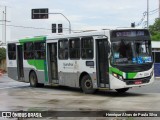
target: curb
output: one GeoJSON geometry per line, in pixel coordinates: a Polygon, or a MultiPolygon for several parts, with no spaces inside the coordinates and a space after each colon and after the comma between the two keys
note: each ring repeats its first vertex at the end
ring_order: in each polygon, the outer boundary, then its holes
{"type": "Polygon", "coordinates": [[[155,77],[155,80],[160,80],[160,77],[155,77]]]}

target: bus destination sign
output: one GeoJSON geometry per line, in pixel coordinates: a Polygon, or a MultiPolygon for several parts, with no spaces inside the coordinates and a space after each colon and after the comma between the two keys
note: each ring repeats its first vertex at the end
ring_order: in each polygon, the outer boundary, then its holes
{"type": "Polygon", "coordinates": [[[117,31],[116,33],[116,37],[131,37],[140,36],[144,36],[145,35],[144,31],[117,31]]]}

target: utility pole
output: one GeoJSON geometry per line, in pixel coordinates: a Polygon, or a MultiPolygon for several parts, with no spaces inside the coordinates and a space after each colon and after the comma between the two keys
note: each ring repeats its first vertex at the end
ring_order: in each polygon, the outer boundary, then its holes
{"type": "Polygon", "coordinates": [[[6,28],[7,16],[7,7],[5,5],[4,16],[5,14],[4,19],[4,39],[6,45],[6,31],[7,33],[6,28]]]}
{"type": "Polygon", "coordinates": [[[147,0],[147,28],[149,28],[149,0],[147,0]]]}
{"type": "Polygon", "coordinates": [[[4,6],[4,10],[2,12],[2,20],[0,20],[2,23],[2,42],[3,40],[5,45],[6,43],[6,36],[7,30],[6,26],[7,26],[6,22],[8,22],[7,19],[7,6],[4,6]],[[3,37],[3,36],[4,36],[5,37],[3,37]],[[4,41],[3,39],[4,38],[4,41]]]}
{"type": "Polygon", "coordinates": [[[160,18],[160,0],[159,1],[159,20],[160,18]]]}

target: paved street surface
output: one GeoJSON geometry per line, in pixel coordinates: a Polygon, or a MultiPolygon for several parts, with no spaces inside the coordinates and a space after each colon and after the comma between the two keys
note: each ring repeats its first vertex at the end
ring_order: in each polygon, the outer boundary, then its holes
{"type": "MultiPolygon", "coordinates": [[[[95,111],[99,110],[112,111],[159,111],[160,109],[160,80],[155,80],[155,82],[151,85],[138,88],[134,88],[130,90],[125,94],[120,95],[118,94],[114,91],[99,91],[94,94],[90,95],[82,93],[81,91],[82,90],[65,87],[54,87],[34,88],[30,87],[28,83],[25,83],[17,82],[7,77],[7,75],[4,75],[0,77],[0,111],[17,111],[21,110],[28,111],[45,111],[49,110],[54,111],[75,111],[79,110],[84,111],[82,110],[95,111]]],[[[54,117],[56,118],[44,118],[47,119],[69,119],[67,120],[74,119],[83,120],[88,119],[105,120],[103,119],[122,120],[119,118],[60,118],[62,117],[58,118],[54,117]]],[[[123,120],[135,120],[141,119],[139,118],[123,118],[123,120]]],[[[140,118],[142,119],[150,119],[152,120],[153,118],[140,118]]],[[[155,119],[159,120],[157,119],[159,118],[154,118],[155,119]]]]}

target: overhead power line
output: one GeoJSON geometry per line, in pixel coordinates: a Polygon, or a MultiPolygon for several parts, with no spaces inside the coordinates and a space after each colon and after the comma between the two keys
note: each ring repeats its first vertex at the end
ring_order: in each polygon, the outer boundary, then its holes
{"type": "Polygon", "coordinates": [[[148,14],[151,15],[155,14],[159,12],[158,8],[157,10],[151,13],[148,14]]]}
{"type": "Polygon", "coordinates": [[[136,26],[137,26],[141,25],[145,18],[147,14],[146,10],[143,14],[143,15],[141,19],[136,26]]]}
{"type": "MultiPolygon", "coordinates": [[[[25,26],[11,25],[7,25],[5,26],[18,28],[27,29],[33,29],[46,30],[51,31],[53,29],[43,28],[33,27],[25,26]]],[[[75,32],[79,31],[78,32],[83,30],[73,30],[71,31],[75,32]]],[[[68,30],[70,28],[64,28],[62,29],[68,30]]],[[[6,25],[4,24],[0,24],[1,25],[6,25]]],[[[57,29],[58,31],[58,28],[57,29]]]]}
{"type": "MultiPolygon", "coordinates": [[[[29,29],[35,29],[48,30],[52,30],[47,28],[42,28],[32,27],[24,26],[12,25],[6,25],[7,26],[20,28],[29,29]]],[[[0,25],[4,25],[6,24],[0,24],[0,25]]],[[[62,28],[65,29],[69,29],[67,28],[62,28]]]]}
{"type": "Polygon", "coordinates": [[[149,11],[149,13],[152,12],[154,12],[160,9],[157,9],[159,8],[155,9],[151,11],[149,11]]]}
{"type": "MultiPolygon", "coordinates": [[[[147,15],[147,14],[146,10],[143,14],[142,18],[141,19],[136,26],[140,26],[143,22],[146,22],[144,21],[147,15]]],[[[149,11],[149,15],[152,15],[157,13],[158,11],[159,13],[159,8],[149,11]]],[[[143,24],[146,25],[146,23],[143,24]]]]}
{"type": "MultiPolygon", "coordinates": [[[[46,30],[50,30],[52,29],[42,28],[30,27],[24,26],[12,25],[5,25],[7,26],[20,28],[29,29],[39,29],[46,30]]],[[[4,25],[5,24],[0,24],[0,25],[4,25]]]]}
{"type": "Polygon", "coordinates": [[[149,15],[152,15],[157,13],[158,11],[159,13],[159,8],[155,9],[151,11],[149,11],[149,15]]]}

